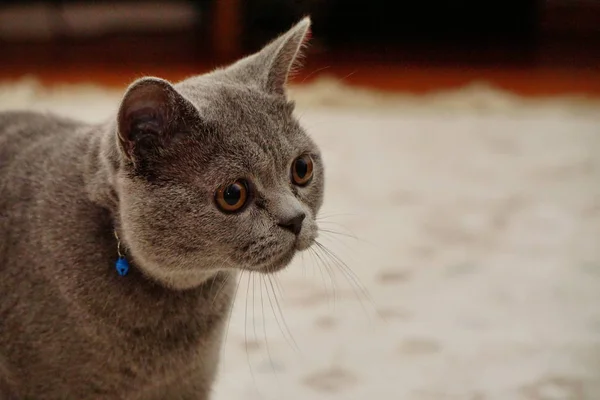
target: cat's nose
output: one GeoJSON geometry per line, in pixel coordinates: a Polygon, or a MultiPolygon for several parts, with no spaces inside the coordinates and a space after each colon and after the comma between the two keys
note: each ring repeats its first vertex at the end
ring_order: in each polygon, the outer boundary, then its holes
{"type": "Polygon", "coordinates": [[[283,228],[297,235],[299,234],[302,228],[302,223],[306,216],[304,212],[302,212],[289,219],[280,222],[278,225],[283,228]]]}

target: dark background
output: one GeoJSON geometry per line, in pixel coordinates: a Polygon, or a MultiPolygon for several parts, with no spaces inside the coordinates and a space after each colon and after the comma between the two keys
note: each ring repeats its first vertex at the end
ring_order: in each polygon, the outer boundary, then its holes
{"type": "MultiPolygon", "coordinates": [[[[42,37],[0,36],[0,77],[14,77],[19,74],[54,75],[66,70],[80,76],[83,70],[120,73],[124,70],[131,72],[148,73],[157,70],[201,71],[232,60],[257,49],[277,34],[287,29],[304,15],[311,15],[313,22],[313,40],[308,52],[309,67],[315,69],[322,65],[333,66],[345,71],[354,66],[392,66],[398,68],[445,68],[466,70],[480,68],[505,68],[573,70],[591,73],[600,70],[600,1],[586,0],[509,0],[497,1],[455,0],[451,1],[331,0],[208,0],[168,1],[163,4],[187,3],[194,23],[167,28],[144,25],[142,29],[121,31],[117,28],[94,35],[79,35],[77,31],[69,28],[61,14],[70,7],[101,4],[106,7],[97,14],[118,10],[115,5],[148,3],[139,1],[35,1],[0,1],[0,19],[3,11],[32,4],[45,4],[51,17],[50,32],[42,37]]],[[[155,1],[156,9],[160,13],[160,1],[155,1]]]]}

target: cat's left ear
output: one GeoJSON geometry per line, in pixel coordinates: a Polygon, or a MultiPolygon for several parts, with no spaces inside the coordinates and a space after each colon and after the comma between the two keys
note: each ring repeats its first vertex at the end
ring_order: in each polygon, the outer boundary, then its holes
{"type": "Polygon", "coordinates": [[[120,146],[126,157],[135,163],[158,153],[169,144],[171,139],[185,128],[182,124],[193,118],[195,111],[193,105],[179,94],[169,82],[160,78],[146,77],[136,81],[127,89],[118,112],[118,138],[120,146]]]}
{"type": "Polygon", "coordinates": [[[297,66],[298,62],[302,55],[302,48],[307,43],[310,38],[310,31],[311,21],[309,17],[305,17],[288,31],[271,42],[258,52],[238,62],[231,67],[235,72],[238,77],[247,82],[252,81],[258,82],[262,89],[269,93],[283,95],[285,94],[285,87],[290,75],[297,66]]]}

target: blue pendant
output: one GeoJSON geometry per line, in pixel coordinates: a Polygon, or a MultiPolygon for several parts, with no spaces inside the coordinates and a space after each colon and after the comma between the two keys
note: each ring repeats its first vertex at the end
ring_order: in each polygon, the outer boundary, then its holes
{"type": "Polygon", "coordinates": [[[120,276],[124,276],[128,274],[129,268],[129,264],[127,260],[123,257],[119,257],[115,264],[115,267],[117,271],[120,276]]]}

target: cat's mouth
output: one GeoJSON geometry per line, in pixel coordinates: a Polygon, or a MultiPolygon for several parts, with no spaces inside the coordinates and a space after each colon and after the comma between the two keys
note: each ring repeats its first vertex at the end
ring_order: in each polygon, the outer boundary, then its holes
{"type": "Polygon", "coordinates": [[[291,263],[297,251],[296,246],[292,246],[291,248],[282,254],[273,259],[273,261],[269,262],[265,267],[261,269],[261,272],[268,273],[273,273],[281,270],[291,263]]]}
{"type": "Polygon", "coordinates": [[[269,262],[261,271],[267,273],[271,273],[276,272],[281,270],[290,264],[294,257],[297,252],[303,251],[307,249],[313,244],[314,240],[306,241],[296,240],[293,246],[288,250],[282,254],[275,257],[273,261],[269,262]]]}

